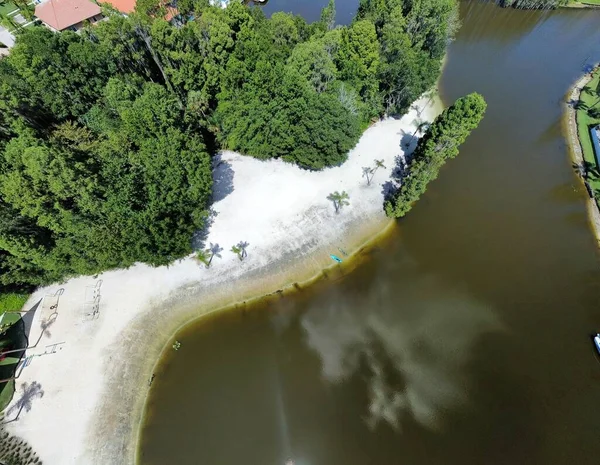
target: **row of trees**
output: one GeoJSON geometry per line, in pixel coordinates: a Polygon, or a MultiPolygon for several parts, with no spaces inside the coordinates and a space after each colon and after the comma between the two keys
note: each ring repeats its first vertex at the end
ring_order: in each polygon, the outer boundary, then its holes
{"type": "Polygon", "coordinates": [[[411,209],[414,203],[424,193],[429,182],[437,178],[439,171],[447,160],[456,157],[459,147],[479,124],[485,113],[486,104],[481,94],[473,93],[457,100],[451,107],[442,112],[430,126],[424,136],[419,141],[408,169],[408,175],[401,180],[402,183],[400,187],[385,204],[385,211],[389,217],[402,217],[411,209]]]}
{"type": "Polygon", "coordinates": [[[510,7],[518,9],[526,9],[530,10],[539,9],[554,9],[568,4],[571,0],[497,0],[498,4],[503,7],[510,7]]]}
{"type": "Polygon", "coordinates": [[[167,263],[190,252],[192,234],[205,225],[212,187],[210,154],[219,148],[233,149],[262,159],[281,158],[312,170],[341,163],[371,120],[387,112],[401,112],[437,79],[445,46],[457,27],[455,0],[362,0],[355,20],[348,27],[335,27],[335,3],[331,0],[318,22],[309,25],[300,17],[277,12],[268,20],[260,10],[233,1],[226,9],[209,6],[207,0],[178,0],[181,17],[176,26],[164,20],[164,1],[138,0],[136,13],[127,18],[117,14],[79,34],[68,32],[57,34],[36,26],[19,32],[10,56],[0,60],[0,286],[36,285],[74,274],[91,274],[141,261],[155,265],[167,263]]]}

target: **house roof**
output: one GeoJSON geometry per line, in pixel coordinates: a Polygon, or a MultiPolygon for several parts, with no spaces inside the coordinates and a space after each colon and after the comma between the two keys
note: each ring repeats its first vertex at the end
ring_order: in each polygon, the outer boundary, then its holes
{"type": "Polygon", "coordinates": [[[101,2],[106,3],[110,5],[117,10],[123,13],[128,14],[132,13],[134,11],[136,4],[136,0],[100,0],[101,2]]]}
{"type": "Polygon", "coordinates": [[[171,21],[171,20],[179,15],[179,12],[177,8],[171,6],[167,6],[166,9],[166,13],[164,19],[167,21],[171,21]]]}
{"type": "Polygon", "coordinates": [[[61,31],[71,26],[101,13],[100,7],[96,4],[88,0],[49,0],[36,6],[35,11],[35,15],[46,24],[57,30],[61,31]]]}
{"type": "MultiPolygon", "coordinates": [[[[137,0],[98,0],[102,3],[105,3],[110,5],[117,10],[125,14],[129,14],[134,12],[137,0]]],[[[166,9],[166,13],[164,19],[167,21],[171,21],[175,17],[179,15],[179,12],[176,7],[170,6],[167,0],[162,2],[161,2],[166,9]],[[168,3],[165,5],[163,4],[168,3]]]]}

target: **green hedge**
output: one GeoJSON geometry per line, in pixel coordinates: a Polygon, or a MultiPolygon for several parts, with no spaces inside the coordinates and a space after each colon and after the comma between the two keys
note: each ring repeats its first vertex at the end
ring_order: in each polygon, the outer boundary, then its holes
{"type": "Polygon", "coordinates": [[[473,129],[477,127],[483,117],[487,105],[482,95],[473,93],[459,99],[450,107],[442,112],[431,125],[424,136],[419,142],[415,150],[413,159],[409,166],[408,174],[402,181],[401,186],[391,198],[385,202],[385,210],[387,215],[391,217],[402,217],[411,209],[414,203],[424,193],[429,182],[437,178],[440,169],[447,159],[455,157],[459,153],[458,148],[466,139],[473,129]]]}

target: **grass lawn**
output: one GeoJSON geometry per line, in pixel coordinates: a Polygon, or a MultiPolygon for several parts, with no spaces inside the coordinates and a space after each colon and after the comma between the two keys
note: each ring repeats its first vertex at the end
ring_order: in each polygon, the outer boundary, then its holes
{"type": "Polygon", "coordinates": [[[11,13],[13,11],[17,9],[17,8],[14,4],[10,2],[5,2],[7,3],[0,3],[0,13],[5,14],[11,13]]]}
{"type": "Polygon", "coordinates": [[[15,389],[14,380],[11,380],[6,383],[0,392],[0,412],[5,409],[12,399],[15,389]]]}
{"type": "Polygon", "coordinates": [[[11,357],[7,356],[5,359],[0,361],[0,366],[11,365],[13,365],[19,362],[20,358],[16,357],[11,357]]]}
{"type": "Polygon", "coordinates": [[[564,7],[577,8],[584,8],[587,6],[600,7],[600,0],[580,0],[576,1],[571,1],[565,5],[564,6],[564,7]]]}
{"type": "Polygon", "coordinates": [[[0,295],[0,314],[7,312],[18,311],[22,309],[29,296],[28,294],[12,293],[4,293],[0,295]]]}
{"type": "MultiPolygon", "coordinates": [[[[596,167],[596,161],[594,155],[593,147],[589,131],[590,127],[594,126],[600,123],[600,119],[590,117],[586,109],[581,109],[577,110],[577,116],[578,132],[583,151],[584,160],[596,167]]],[[[598,102],[596,108],[600,108],[599,96],[582,90],[580,99],[586,106],[590,107],[598,102]]],[[[587,86],[592,89],[595,89],[600,79],[600,70],[595,72],[594,77],[587,86]]],[[[595,179],[589,179],[590,184],[594,190],[600,189],[600,178],[595,179]]]]}
{"type": "MultiPolygon", "coordinates": [[[[13,376],[16,368],[16,364],[19,362],[21,353],[16,353],[11,356],[7,356],[2,360],[0,360],[0,379],[6,379],[13,376]]],[[[15,387],[14,386],[14,379],[0,385],[0,412],[4,410],[13,397],[15,387]]],[[[20,314],[8,314],[3,322],[14,323],[20,319],[20,314]]],[[[8,344],[8,348],[10,348],[11,341],[5,334],[0,341],[0,347],[5,348],[8,344]]]]}

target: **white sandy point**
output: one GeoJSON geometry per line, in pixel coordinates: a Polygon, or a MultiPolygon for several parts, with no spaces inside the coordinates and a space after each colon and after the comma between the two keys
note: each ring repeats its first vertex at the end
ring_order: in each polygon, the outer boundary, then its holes
{"type": "MultiPolygon", "coordinates": [[[[382,183],[389,181],[396,157],[402,154],[400,143],[403,134],[413,134],[417,117],[431,121],[437,112],[430,106],[421,111],[427,100],[419,100],[420,117],[413,108],[399,120],[387,119],[372,126],[364,134],[343,165],[318,172],[310,172],[280,161],[261,161],[230,152],[223,152],[216,176],[231,168],[233,191],[212,205],[217,213],[206,242],[218,243],[224,249],[208,271],[191,256],[168,267],[154,268],[144,265],[103,273],[99,318],[90,322],[83,318],[87,287],[97,283],[93,277],[82,277],[37,290],[30,299],[26,308],[30,308],[45,296],[63,287],[56,320],[42,336],[37,347],[28,351],[26,357],[35,355],[19,377],[8,420],[15,416],[24,383],[39,382],[44,396],[32,398],[30,411],[23,409],[17,421],[7,424],[8,432],[27,440],[46,465],[111,465],[131,462],[131,441],[118,437],[89,439],[101,415],[115,417],[115,431],[130,431],[128,423],[140,420],[128,410],[111,412],[119,406],[100,402],[108,389],[128,400],[133,388],[107,375],[107,366],[136,359],[132,354],[150,341],[140,340],[136,347],[125,343],[125,334],[159,305],[173,298],[182,288],[191,289],[199,296],[225,295],[232,303],[242,297],[237,294],[260,273],[281,273],[282,279],[292,283],[286,274],[296,261],[309,259],[322,269],[324,249],[330,246],[333,254],[341,246],[350,250],[358,244],[347,243],[353,229],[367,223],[384,224],[382,183]],[[347,191],[351,203],[336,215],[327,196],[334,191],[347,191]],[[386,169],[378,170],[370,187],[361,176],[363,167],[372,166],[375,159],[383,159],[386,169]],[[249,243],[247,259],[242,264],[229,248],[242,240],[249,243]],[[51,344],[63,343],[50,355],[51,344]],[[111,447],[111,441],[122,447],[111,447]]],[[[40,324],[52,311],[48,309],[52,299],[48,299],[37,309],[29,341],[36,341],[41,332],[40,324]]]]}

